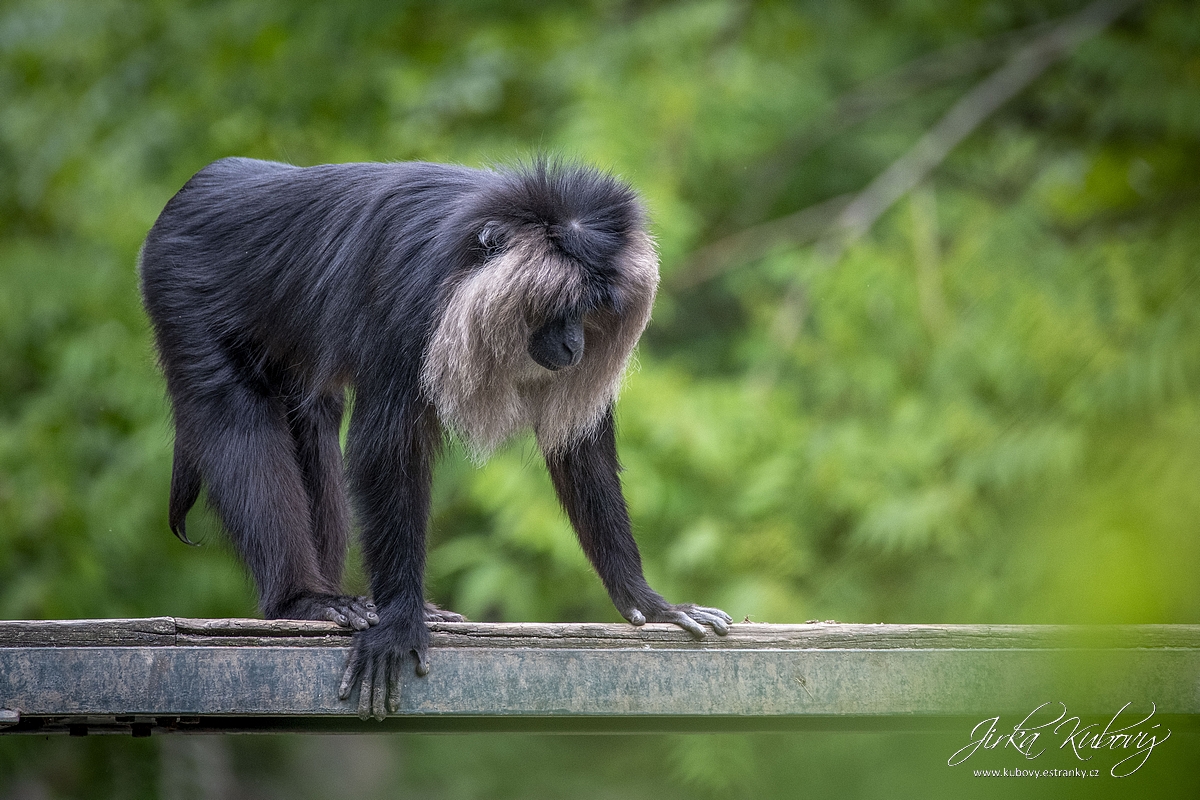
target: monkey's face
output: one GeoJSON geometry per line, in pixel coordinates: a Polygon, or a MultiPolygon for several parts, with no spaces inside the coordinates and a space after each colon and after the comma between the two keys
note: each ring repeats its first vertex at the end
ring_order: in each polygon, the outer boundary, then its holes
{"type": "Polygon", "coordinates": [[[552,371],[576,365],[583,359],[585,344],[583,313],[572,312],[553,317],[534,329],[531,333],[528,341],[527,350],[531,358],[541,367],[552,371]]]}
{"type": "Polygon", "coordinates": [[[492,332],[491,341],[494,346],[499,344],[502,328],[520,337],[509,352],[519,360],[512,363],[514,377],[522,376],[533,381],[543,380],[548,372],[579,365],[586,355],[585,315],[593,328],[598,316],[611,309],[616,293],[609,284],[618,271],[612,266],[589,268],[561,251],[541,226],[525,230],[504,229],[499,223],[489,222],[478,235],[479,260],[473,279],[487,288],[486,301],[477,306],[492,332]],[[533,363],[525,362],[532,372],[519,362],[524,360],[522,349],[533,363]]]}
{"type": "Polygon", "coordinates": [[[484,226],[472,264],[451,283],[439,323],[430,342],[421,380],[443,424],[462,436],[470,449],[481,456],[521,429],[533,428],[543,449],[562,448],[594,427],[615,399],[626,363],[648,319],[658,279],[657,260],[651,239],[640,229],[628,232],[610,254],[599,248],[602,257],[590,257],[587,249],[573,254],[561,244],[564,234],[538,226],[484,226]]]}

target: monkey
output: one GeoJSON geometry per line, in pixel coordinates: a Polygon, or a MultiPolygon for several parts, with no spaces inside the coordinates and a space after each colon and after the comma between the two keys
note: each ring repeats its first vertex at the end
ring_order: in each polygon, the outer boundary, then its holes
{"type": "Polygon", "coordinates": [[[668,602],[647,584],[621,487],[613,408],[628,360],[649,318],[658,282],[658,260],[641,201],[627,182],[590,167],[540,157],[522,165],[484,169],[419,162],[330,164],[306,167],[242,158],[224,158],[201,169],[169,200],[144,241],[139,257],[140,286],[165,379],[175,430],[168,510],[169,528],[187,544],[186,515],[203,490],[256,583],[260,610],[266,618],[330,620],[355,631],[338,696],[346,702],[357,688],[359,716],[380,719],[397,710],[403,671],[429,672],[429,622],[463,620],[423,599],[432,465],[452,436],[479,460],[522,431],[533,430],[557,495],[583,549],[620,614],[633,625],[667,621],[702,639],[706,625],[723,636],[733,619],[720,609],[668,602]],[[352,518],[357,523],[371,598],[342,594],[341,581],[352,518]],[[352,399],[344,456],[339,438],[348,393],[352,399]]]}

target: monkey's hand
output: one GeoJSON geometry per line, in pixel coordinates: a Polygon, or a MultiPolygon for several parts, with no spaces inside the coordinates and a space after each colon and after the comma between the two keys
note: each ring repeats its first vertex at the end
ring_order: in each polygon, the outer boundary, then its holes
{"type": "Polygon", "coordinates": [[[355,687],[359,687],[358,714],[361,719],[383,720],[388,713],[398,711],[403,670],[415,667],[416,674],[422,676],[428,673],[429,633],[423,621],[389,620],[386,614],[380,624],[357,633],[354,638],[352,648],[340,686],[339,699],[349,700],[355,687]]]}
{"type": "Polygon", "coordinates": [[[702,639],[705,635],[704,625],[709,625],[719,636],[727,635],[732,618],[725,612],[719,609],[700,606],[688,603],[675,605],[664,602],[645,609],[634,608],[624,615],[633,625],[640,626],[648,622],[676,624],[688,631],[695,639],[702,639]]]}

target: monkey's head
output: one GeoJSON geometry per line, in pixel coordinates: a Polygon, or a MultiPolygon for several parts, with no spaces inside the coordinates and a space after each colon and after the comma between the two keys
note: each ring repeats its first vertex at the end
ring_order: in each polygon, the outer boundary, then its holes
{"type": "Polygon", "coordinates": [[[616,397],[627,362],[649,318],[658,280],[657,259],[638,198],[627,185],[608,175],[581,167],[565,167],[539,162],[529,168],[499,174],[455,223],[466,228],[464,267],[447,282],[441,315],[427,352],[422,380],[444,424],[463,438],[476,456],[483,456],[520,429],[533,428],[544,451],[555,451],[590,433],[616,397]]]}

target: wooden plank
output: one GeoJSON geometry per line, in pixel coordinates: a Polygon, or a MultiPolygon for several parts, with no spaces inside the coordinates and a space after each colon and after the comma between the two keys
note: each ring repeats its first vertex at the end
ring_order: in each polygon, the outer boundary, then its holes
{"type": "Polygon", "coordinates": [[[784,728],[925,727],[933,721],[1023,713],[1046,701],[1066,703],[1075,714],[1110,714],[1126,703],[1157,708],[1159,714],[1200,718],[1200,626],[1050,626],[734,625],[729,636],[694,641],[673,626],[651,625],[441,623],[433,626],[432,672],[427,676],[405,675],[400,712],[383,724],[356,720],[355,706],[335,696],[352,634],[327,623],[249,620],[148,620],[0,623],[0,707],[18,715],[0,718],[0,730],[16,732],[66,730],[324,730],[771,730],[784,728]]]}
{"type": "Polygon", "coordinates": [[[762,624],[744,623],[733,625],[727,637],[709,636],[698,642],[674,625],[648,625],[638,628],[627,625],[591,624],[499,623],[495,624],[441,623],[431,626],[435,642],[443,646],[535,646],[543,648],[566,647],[696,647],[702,649],[742,649],[749,648],[802,649],[850,648],[861,649],[961,649],[1200,648],[1200,625],[1025,626],[1011,625],[911,625],[853,624],[817,622],[802,624],[762,624]]]}
{"type": "Polygon", "coordinates": [[[0,648],[18,646],[110,646],[133,645],[158,646],[175,644],[175,619],[167,617],[137,619],[62,620],[42,621],[0,621],[0,648]]]}
{"type": "Polygon", "coordinates": [[[251,647],[270,646],[311,647],[348,647],[353,632],[329,622],[288,620],[234,619],[199,619],[177,618],[176,623],[176,644],[191,646],[251,647]]]}
{"type": "MultiPolygon", "coordinates": [[[[809,649],[836,648],[883,649],[995,649],[1200,648],[1200,625],[1038,626],[988,625],[905,625],[817,623],[798,625],[736,624],[727,637],[710,636],[698,642],[673,625],[634,626],[590,623],[440,623],[430,625],[435,646],[440,647],[643,648],[647,647],[809,649]]],[[[144,619],[41,621],[0,621],[0,647],[69,645],[80,646],[207,644],[214,646],[253,646],[260,642],[281,646],[348,645],[353,633],[327,622],[249,619],[193,619],[164,617],[144,619]]]]}

